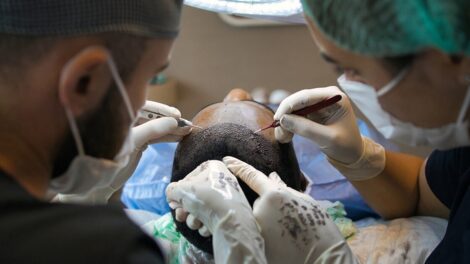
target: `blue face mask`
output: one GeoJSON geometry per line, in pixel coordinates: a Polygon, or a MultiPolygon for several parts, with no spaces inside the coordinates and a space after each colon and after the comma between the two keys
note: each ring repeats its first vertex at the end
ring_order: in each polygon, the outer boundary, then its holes
{"type": "Polygon", "coordinates": [[[344,74],[338,78],[338,83],[359,109],[371,122],[374,126],[385,138],[393,140],[397,142],[412,146],[427,146],[439,149],[448,149],[456,147],[470,145],[470,141],[468,121],[465,117],[470,104],[470,87],[469,87],[458,117],[455,123],[440,127],[434,128],[423,128],[407,122],[402,121],[394,117],[389,113],[382,109],[378,99],[379,97],[384,95],[393,89],[406,75],[409,70],[405,69],[390,82],[386,85],[377,91],[372,87],[362,83],[348,80],[344,74]]]}

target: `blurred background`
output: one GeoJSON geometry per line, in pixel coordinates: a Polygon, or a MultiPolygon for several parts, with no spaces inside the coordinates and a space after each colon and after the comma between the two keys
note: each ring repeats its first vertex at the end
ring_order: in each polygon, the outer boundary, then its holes
{"type": "Polygon", "coordinates": [[[308,32],[306,25],[264,25],[257,21],[255,26],[234,26],[227,23],[216,13],[185,6],[183,11],[181,31],[172,54],[171,65],[168,70],[164,72],[165,78],[160,78],[159,83],[150,89],[149,98],[178,107],[186,118],[190,119],[204,106],[222,100],[229,90],[233,88],[243,88],[250,91],[258,87],[263,87],[269,92],[276,89],[283,89],[292,92],[306,88],[335,85],[337,76],[332,67],[322,60],[308,32]]]}
{"type": "MultiPolygon", "coordinates": [[[[336,80],[338,76],[333,67],[324,61],[312,39],[305,24],[275,24],[271,21],[267,22],[243,18],[236,22],[245,26],[229,24],[217,13],[185,6],[183,10],[182,22],[180,35],[173,50],[170,67],[160,76],[153,81],[149,91],[149,99],[175,106],[180,109],[184,117],[190,120],[200,110],[211,103],[220,102],[232,88],[242,88],[248,91],[258,90],[252,94],[255,100],[265,103],[277,104],[290,93],[303,89],[333,85],[337,85],[336,80]],[[264,91],[265,101],[259,99],[260,89],[264,91]],[[271,92],[280,89],[285,92],[276,91],[273,95],[271,92]]],[[[431,152],[429,147],[412,147],[393,141],[401,151],[420,156],[426,156],[431,152]]],[[[356,115],[363,120],[370,126],[370,121],[356,108],[356,115]]],[[[236,20],[235,18],[226,16],[225,19],[236,20]]]]}

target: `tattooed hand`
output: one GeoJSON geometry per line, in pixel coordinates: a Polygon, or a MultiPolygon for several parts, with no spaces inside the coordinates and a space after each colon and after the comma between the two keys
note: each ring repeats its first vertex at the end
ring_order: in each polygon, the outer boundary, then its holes
{"type": "Polygon", "coordinates": [[[325,211],[313,198],[288,187],[275,172],[267,176],[240,160],[227,156],[224,161],[230,171],[261,196],[254,202],[253,213],[261,229],[261,234],[265,240],[266,256],[269,263],[355,263],[356,259],[336,226],[325,211]]]}
{"type": "Polygon", "coordinates": [[[182,180],[172,183],[167,187],[166,194],[170,207],[176,211],[176,221],[185,221],[190,229],[198,229],[201,234],[205,234],[205,228],[213,235],[214,258],[216,263],[266,263],[266,258],[264,254],[264,242],[257,225],[251,208],[235,177],[221,161],[209,161],[202,164],[182,180]]]}

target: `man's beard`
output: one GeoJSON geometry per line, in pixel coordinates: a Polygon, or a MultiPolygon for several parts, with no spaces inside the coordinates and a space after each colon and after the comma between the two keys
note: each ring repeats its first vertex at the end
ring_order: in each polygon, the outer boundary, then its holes
{"type": "MultiPolygon", "coordinates": [[[[126,129],[130,123],[127,110],[124,104],[123,99],[115,85],[112,85],[108,93],[102,101],[99,107],[92,113],[76,120],[79,131],[83,144],[85,155],[100,158],[108,159],[112,160],[116,155],[120,149],[125,138],[128,132],[126,129]]],[[[53,165],[52,179],[60,176],[67,170],[73,160],[78,154],[78,150],[70,129],[61,147],[60,147],[53,165]]]]}

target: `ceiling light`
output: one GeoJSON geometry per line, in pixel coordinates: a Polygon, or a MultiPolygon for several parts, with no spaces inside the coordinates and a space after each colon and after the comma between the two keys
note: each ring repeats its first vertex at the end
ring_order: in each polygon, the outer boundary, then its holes
{"type": "Polygon", "coordinates": [[[250,15],[273,16],[291,16],[302,12],[302,6],[299,0],[185,0],[184,3],[189,6],[220,13],[226,13],[242,15],[250,15]]]}

